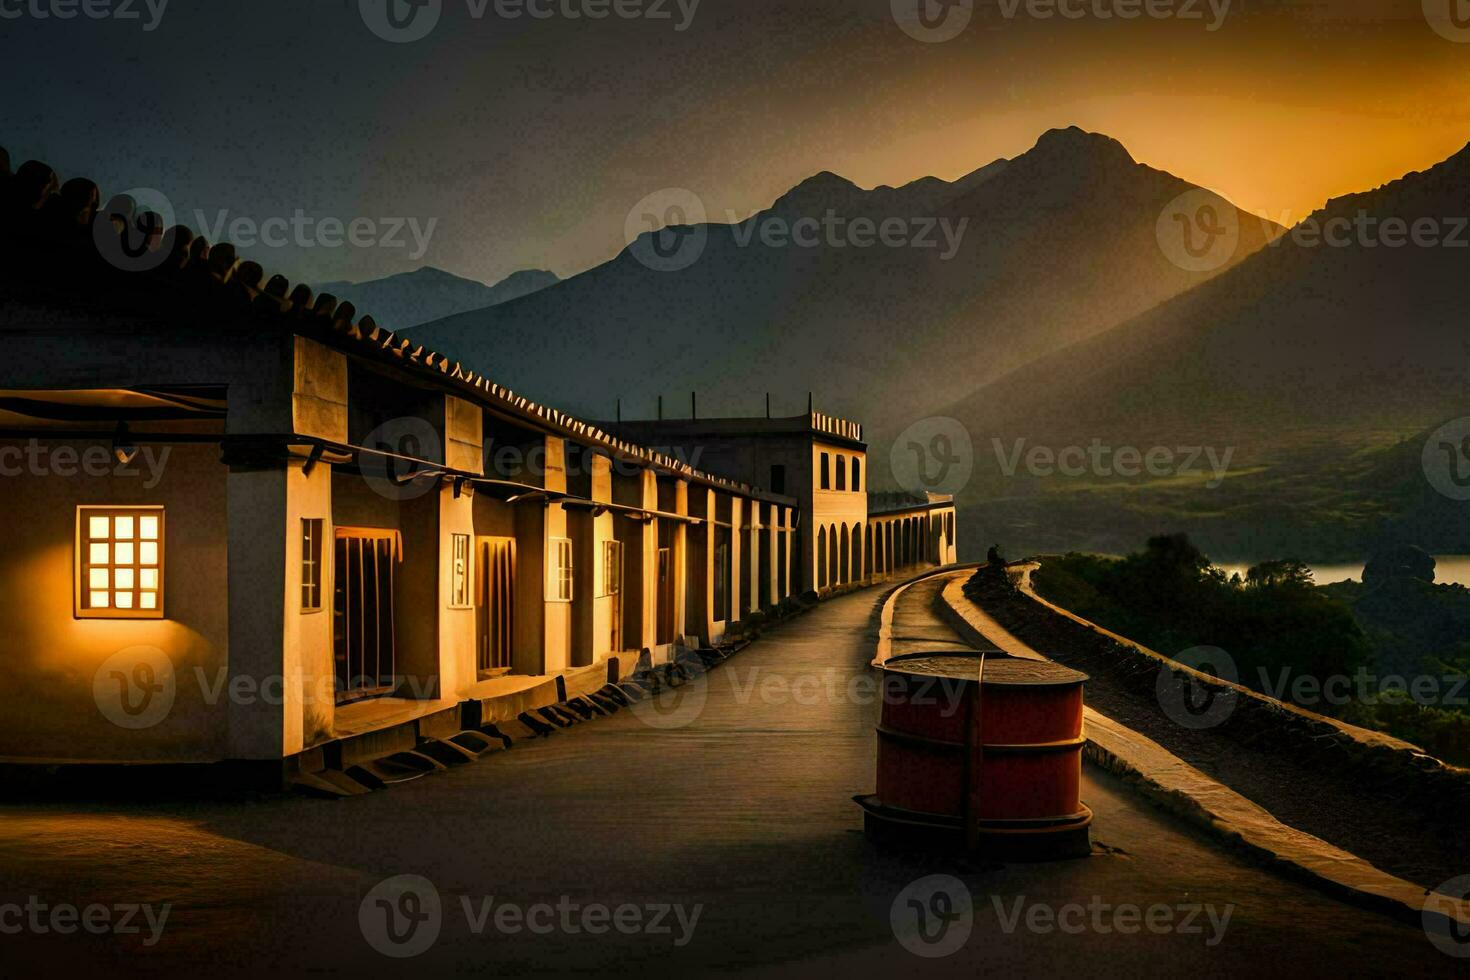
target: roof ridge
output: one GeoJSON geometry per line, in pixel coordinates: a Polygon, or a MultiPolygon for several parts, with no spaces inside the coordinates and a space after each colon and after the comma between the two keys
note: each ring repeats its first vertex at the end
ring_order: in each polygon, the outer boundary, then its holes
{"type": "MultiPolygon", "coordinates": [[[[379,326],[370,314],[359,315],[354,305],[325,292],[315,295],[306,283],[293,284],[282,274],[267,276],[260,263],[239,260],[233,243],[213,243],[180,223],[165,228],[163,218],[127,194],[114,195],[103,208],[100,187],[90,179],[75,177],[61,184],[55,171],[42,161],[28,160],[11,174],[9,153],[0,146],[0,246],[35,264],[39,251],[59,251],[89,272],[134,277],[136,281],[182,287],[229,308],[234,315],[275,322],[296,335],[330,336],[344,345],[425,373],[432,372],[489,405],[531,417],[564,430],[565,434],[676,475],[749,495],[781,496],[760,488],[705,472],[635,443],[619,439],[578,418],[521,396],[449,357],[379,326]]],[[[67,278],[80,278],[70,267],[67,278]]]]}

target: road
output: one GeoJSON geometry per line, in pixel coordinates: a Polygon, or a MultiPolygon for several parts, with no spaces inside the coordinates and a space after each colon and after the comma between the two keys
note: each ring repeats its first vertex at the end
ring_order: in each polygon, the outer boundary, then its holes
{"type": "MultiPolygon", "coordinates": [[[[41,933],[30,927],[0,937],[0,974],[62,976],[66,970],[157,976],[179,973],[377,976],[390,973],[563,974],[576,971],[704,974],[894,976],[918,969],[941,975],[1090,975],[1293,973],[1447,973],[1460,965],[1434,948],[1421,930],[1340,903],[1250,865],[1140,802],[1104,773],[1087,771],[1083,796],[1096,812],[1094,856],[1081,861],[989,868],[887,855],[867,844],[852,794],[872,790],[876,704],[868,683],[877,590],[849,594],[775,628],[724,666],[635,714],[627,711],[453,770],[362,798],[331,802],[291,796],[240,802],[12,803],[0,808],[0,901],[49,903],[172,906],[161,937],[41,933]],[[376,886],[401,874],[419,876],[407,898],[376,886]],[[919,912],[958,917],[915,939],[919,912]],[[935,874],[950,876],[940,898],[911,884],[935,874]],[[414,960],[388,958],[371,944],[402,952],[428,939],[414,960]],[[386,938],[387,910],[401,911],[399,939],[386,938]],[[606,927],[601,906],[626,929],[606,927]]],[[[923,621],[924,585],[901,610],[904,633],[943,642],[943,627],[923,621]]]]}

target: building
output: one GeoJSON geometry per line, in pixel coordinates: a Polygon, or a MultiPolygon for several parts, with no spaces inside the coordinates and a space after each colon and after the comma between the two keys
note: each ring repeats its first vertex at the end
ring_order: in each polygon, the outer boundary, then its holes
{"type": "Polygon", "coordinates": [[[710,471],[729,478],[759,484],[794,497],[803,516],[794,559],[799,591],[823,591],[882,579],[925,565],[946,565],[956,561],[955,508],[952,496],[871,491],[869,462],[861,425],[808,409],[805,415],[783,418],[667,419],[598,423],[621,436],[646,444],[662,446],[710,471]]]}
{"type": "MultiPolygon", "coordinates": [[[[0,150],[0,480],[7,518],[0,595],[10,681],[0,699],[0,758],[13,761],[254,762],[315,766],[503,720],[603,688],[691,649],[719,644],[732,626],[777,609],[811,585],[864,574],[856,563],[813,580],[811,516],[851,511],[853,528],[865,525],[863,495],[810,487],[810,473],[778,451],[758,467],[768,476],[791,469],[775,486],[717,474],[527,399],[335,302],[177,227],[166,229],[121,198],[100,209],[98,188],[84,179],[59,185],[50,167],[31,161],[12,174],[0,150]]],[[[812,445],[844,449],[858,481],[861,444],[812,417],[812,445]]]]}

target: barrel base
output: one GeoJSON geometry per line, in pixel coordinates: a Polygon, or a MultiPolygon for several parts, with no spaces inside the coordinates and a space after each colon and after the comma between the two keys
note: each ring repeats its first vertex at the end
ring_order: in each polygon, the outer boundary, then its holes
{"type": "Polygon", "coordinates": [[[886,806],[874,795],[861,795],[853,798],[864,811],[865,836],[876,844],[891,848],[951,854],[967,853],[992,859],[1017,862],[1037,862],[1085,857],[1091,854],[1090,829],[1093,813],[1085,804],[1077,814],[1039,820],[981,820],[978,844],[974,849],[969,848],[963,820],[953,816],[923,813],[886,806]]]}

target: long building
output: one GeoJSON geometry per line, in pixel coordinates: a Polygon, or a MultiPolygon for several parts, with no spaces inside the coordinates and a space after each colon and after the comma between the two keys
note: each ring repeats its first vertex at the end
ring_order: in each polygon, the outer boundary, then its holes
{"type": "Polygon", "coordinates": [[[816,414],[782,422],[783,437],[743,448],[739,468],[713,445],[707,461],[672,436],[645,441],[529,401],[454,360],[376,325],[369,316],[237,258],[232,248],[159,223],[80,178],[60,185],[52,169],[32,160],[13,173],[0,150],[0,337],[0,491],[6,516],[0,590],[8,680],[0,701],[0,759],[15,761],[213,762],[227,760],[319,767],[325,758],[413,745],[420,737],[508,720],[723,642],[731,628],[790,604],[792,597],[954,559],[954,514],[948,501],[923,501],[882,517],[868,514],[864,449],[857,426],[816,414]]]}

